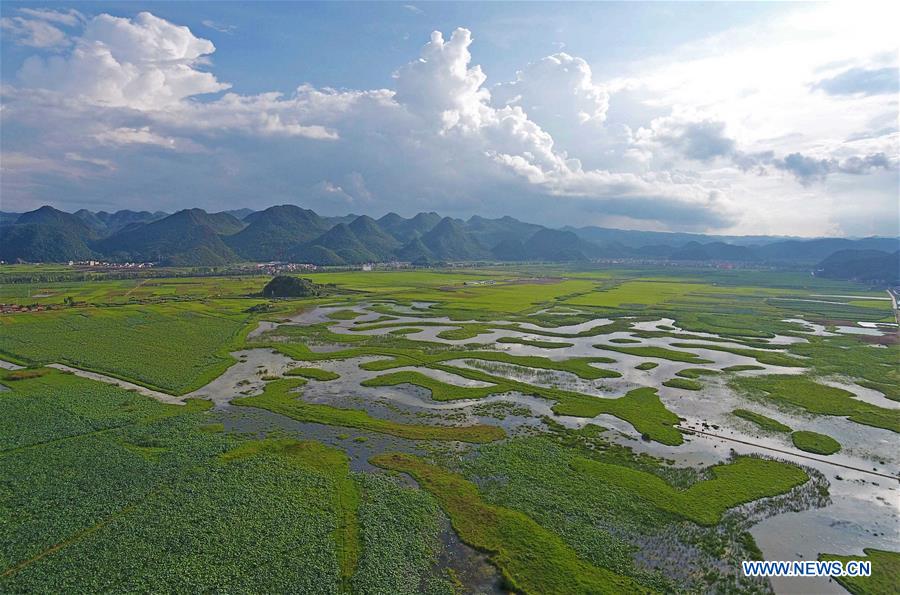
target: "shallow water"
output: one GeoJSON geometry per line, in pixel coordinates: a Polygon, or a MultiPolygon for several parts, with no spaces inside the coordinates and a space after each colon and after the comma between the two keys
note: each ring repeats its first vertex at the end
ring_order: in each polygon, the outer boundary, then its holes
{"type": "Polygon", "coordinates": [[[844,334],[874,336],[884,336],[884,333],[876,328],[855,326],[836,326],[835,330],[839,333],[844,334]]]}

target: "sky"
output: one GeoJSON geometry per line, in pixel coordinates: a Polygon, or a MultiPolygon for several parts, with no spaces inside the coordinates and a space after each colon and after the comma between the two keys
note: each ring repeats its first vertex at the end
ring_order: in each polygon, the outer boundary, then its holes
{"type": "Polygon", "coordinates": [[[64,210],[176,210],[195,206],[213,211],[294,203],[327,215],[435,212],[456,217],[509,215],[540,224],[743,234],[857,236],[900,234],[900,135],[898,129],[900,3],[673,3],[211,2],[2,2],[0,15],[0,210],[21,212],[49,204],[64,210]]]}

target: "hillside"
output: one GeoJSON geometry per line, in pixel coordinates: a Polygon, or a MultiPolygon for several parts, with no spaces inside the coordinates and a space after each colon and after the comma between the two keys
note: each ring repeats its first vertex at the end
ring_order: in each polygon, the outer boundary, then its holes
{"type": "Polygon", "coordinates": [[[225,240],[228,246],[243,259],[260,261],[287,260],[302,245],[318,236],[331,226],[313,211],[301,208],[294,205],[280,205],[249,214],[242,220],[247,226],[225,240]]]}
{"type": "Polygon", "coordinates": [[[821,277],[851,280],[887,286],[893,286],[900,285],[900,250],[890,253],[877,250],[842,250],[832,254],[821,262],[816,268],[816,274],[821,277]]]}
{"type": "Polygon", "coordinates": [[[217,231],[228,228],[229,219],[215,215],[211,215],[199,209],[187,209],[151,223],[132,225],[96,244],[100,251],[117,259],[159,262],[175,266],[213,266],[235,261],[238,257],[222,240],[217,231]]]}
{"type": "Polygon", "coordinates": [[[80,210],[72,214],[47,206],[23,214],[7,214],[0,229],[3,261],[49,262],[92,259],[153,261],[168,264],[213,266],[239,261],[291,261],[333,266],[397,260],[419,264],[482,260],[553,262],[628,259],[682,263],[741,263],[756,266],[799,267],[811,270],[822,262],[820,274],[837,278],[854,278],[874,282],[892,278],[889,256],[900,248],[897,238],[842,238],[792,239],[617,230],[591,227],[552,229],[506,216],[492,219],[475,215],[465,220],[424,212],[408,218],[390,212],[377,220],[367,215],[323,216],[295,205],[278,205],[259,211],[244,209],[212,213],[190,208],[170,216],[160,212],[120,210],[114,213],[80,210]],[[828,261],[829,256],[847,252],[865,252],[857,258],[844,255],[828,261]]]}

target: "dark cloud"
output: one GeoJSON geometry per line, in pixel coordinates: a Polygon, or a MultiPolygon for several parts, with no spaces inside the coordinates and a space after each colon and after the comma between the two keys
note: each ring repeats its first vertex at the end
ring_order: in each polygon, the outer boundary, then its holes
{"type": "Polygon", "coordinates": [[[724,135],[725,126],[724,122],[707,121],[695,122],[685,126],[683,132],[677,139],[677,144],[685,156],[691,159],[702,161],[707,161],[716,157],[729,155],[733,153],[735,148],[735,141],[724,135]]]}
{"type": "Polygon", "coordinates": [[[661,145],[677,151],[687,158],[699,161],[709,161],[715,158],[732,155],[735,151],[735,141],[725,134],[725,122],[711,120],[685,121],[673,116],[656,120],[652,126],[653,140],[661,145]]]}
{"type": "Polygon", "coordinates": [[[821,80],[812,86],[813,89],[820,90],[830,95],[865,95],[894,94],[900,91],[900,70],[896,66],[877,69],[851,68],[831,78],[821,80]]]}
{"type": "Polygon", "coordinates": [[[834,158],[816,158],[807,156],[800,153],[792,153],[783,158],[777,159],[772,159],[769,163],[776,168],[793,174],[802,184],[807,185],[819,181],[823,181],[827,175],[834,173],[841,173],[853,175],[864,175],[879,169],[890,169],[894,165],[888,156],[882,152],[861,156],[853,156],[841,161],[834,158]]]}

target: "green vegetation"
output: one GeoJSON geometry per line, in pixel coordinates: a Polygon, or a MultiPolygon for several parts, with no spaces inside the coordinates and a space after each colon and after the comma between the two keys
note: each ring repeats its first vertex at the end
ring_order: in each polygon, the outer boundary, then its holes
{"type": "Polygon", "coordinates": [[[576,460],[572,465],[576,470],[586,474],[595,480],[612,483],[627,489],[652,502],[654,506],[682,516],[702,525],[713,525],[719,522],[723,513],[728,509],[740,504],[785,493],[809,480],[806,473],[796,466],[776,461],[747,457],[741,457],[730,463],[712,467],[712,479],[701,481],[684,490],[677,490],[657,476],[649,473],[587,459],[576,460]]]}
{"type": "Polygon", "coordinates": [[[0,357],[28,364],[64,363],[75,367],[104,373],[174,394],[183,394],[200,387],[221,374],[234,361],[228,352],[239,347],[249,318],[240,311],[240,303],[222,301],[214,304],[192,303],[46,311],[27,316],[21,315],[0,316],[0,357]]]}
{"type": "Polygon", "coordinates": [[[262,408],[301,421],[335,426],[350,427],[391,435],[412,440],[457,440],[463,442],[482,443],[500,439],[505,435],[500,427],[484,425],[462,426],[432,426],[401,423],[372,417],[364,410],[345,409],[319,404],[305,403],[293,390],[302,386],[305,381],[299,378],[278,380],[267,383],[264,391],[261,395],[238,398],[231,401],[235,405],[262,408]]]}
{"type": "Polygon", "coordinates": [[[747,371],[764,370],[764,367],[750,364],[743,365],[735,365],[723,368],[722,371],[734,373],[735,372],[747,371]]]}
{"type": "Polygon", "coordinates": [[[791,434],[791,438],[794,446],[804,451],[816,454],[829,455],[833,454],[841,450],[841,444],[829,436],[809,431],[796,431],[791,434]]]}
{"type": "Polygon", "coordinates": [[[715,362],[704,359],[696,354],[654,346],[622,347],[600,344],[596,344],[595,348],[618,352],[634,356],[664,359],[674,361],[698,364],[710,364],[715,362]]]}
{"type": "Polygon", "coordinates": [[[327,315],[329,319],[334,320],[352,320],[362,315],[361,313],[353,310],[347,309],[342,309],[331,312],[327,315]]]}
{"type": "Polygon", "coordinates": [[[854,595],[890,595],[896,592],[897,586],[900,579],[900,553],[869,548],[863,550],[865,556],[843,556],[832,554],[819,554],[819,560],[837,560],[846,563],[852,560],[869,560],[872,565],[872,575],[868,577],[836,577],[835,580],[854,595]]]}
{"type": "Polygon", "coordinates": [[[363,381],[360,385],[370,387],[394,386],[402,384],[409,384],[421,387],[430,391],[432,399],[439,401],[444,401],[462,399],[479,399],[494,394],[505,392],[505,387],[495,385],[484,387],[475,387],[459,386],[446,383],[421,373],[413,371],[403,371],[383,375],[363,381]]]}
{"type": "Polygon", "coordinates": [[[853,394],[845,390],[816,383],[805,376],[793,375],[774,375],[758,377],[739,377],[732,380],[733,385],[750,393],[762,395],[777,402],[799,407],[813,413],[826,415],[845,416],[854,422],[885,429],[900,433],[900,410],[882,408],[854,398],[853,394]]]}
{"type": "Polygon", "coordinates": [[[333,490],[332,503],[337,514],[338,522],[333,532],[338,551],[342,591],[349,591],[349,584],[360,554],[359,531],[356,517],[359,504],[359,495],[357,487],[349,473],[349,462],[345,453],[313,441],[298,441],[290,439],[269,439],[265,440],[247,442],[225,453],[221,457],[224,462],[231,462],[265,453],[285,458],[291,462],[313,469],[333,481],[333,490]]]}
{"type": "Polygon", "coordinates": [[[488,551],[513,590],[529,593],[589,593],[593,594],[649,591],[628,578],[585,562],[555,534],[545,529],[520,512],[488,504],[480,496],[476,486],[459,475],[429,464],[414,456],[400,453],[385,453],[372,458],[371,463],[387,469],[410,474],[417,482],[435,498],[450,518],[454,529],[463,541],[476,548],[488,551]]]}
{"type": "Polygon", "coordinates": [[[427,492],[405,486],[393,478],[380,474],[361,474],[356,477],[360,487],[361,499],[358,514],[362,548],[362,553],[352,582],[353,592],[363,595],[385,593],[404,595],[416,595],[422,591],[421,586],[426,583],[428,592],[438,591],[442,580],[429,577],[434,560],[441,546],[439,536],[441,528],[437,503],[427,492]]]}
{"type": "Polygon", "coordinates": [[[337,373],[330,371],[317,368],[307,367],[297,367],[289,370],[284,374],[288,376],[299,376],[304,378],[322,381],[329,381],[337,379],[340,377],[337,373]]]}
{"type": "Polygon", "coordinates": [[[497,341],[498,343],[513,344],[518,344],[547,349],[560,349],[574,346],[572,343],[549,341],[532,340],[514,337],[500,337],[497,341]]]}
{"type": "Polygon", "coordinates": [[[900,359],[900,344],[895,343],[879,349],[867,347],[859,337],[841,336],[839,337],[809,337],[809,343],[800,343],[790,346],[790,351],[796,355],[810,358],[810,365],[815,373],[822,376],[839,375],[857,379],[858,384],[881,392],[889,399],[900,401],[900,368],[897,364],[900,359]]]}
{"type": "Polygon", "coordinates": [[[589,457],[612,465],[659,475],[672,485],[684,489],[707,476],[706,470],[671,467],[661,460],[633,453],[629,448],[607,442],[598,436],[604,429],[590,424],[581,430],[568,430],[560,426],[550,426],[550,433],[540,436],[515,438],[481,447],[477,455],[462,460],[462,473],[477,486],[482,499],[491,504],[522,512],[547,529],[556,533],[587,562],[630,577],[656,592],[693,592],[728,588],[739,593],[753,590],[739,575],[740,561],[749,557],[739,536],[741,524],[724,523],[708,529],[660,508],[631,491],[612,482],[599,481],[573,468],[573,463],[589,457]],[[734,574],[708,572],[677,576],[644,567],[635,561],[635,557],[664,555],[671,559],[673,550],[683,551],[674,558],[693,568],[710,568],[721,560],[736,569],[734,574]],[[660,550],[654,544],[665,544],[660,550]]]}
{"type": "Polygon", "coordinates": [[[681,378],[696,379],[708,375],[715,375],[719,373],[719,371],[714,369],[700,368],[687,368],[676,372],[676,376],[683,377],[681,378]]]}
{"type": "Polygon", "coordinates": [[[703,290],[709,286],[691,283],[648,281],[641,280],[625,282],[611,289],[592,292],[569,299],[565,303],[573,305],[598,306],[630,309],[656,305],[694,292],[703,290]]]}
{"type": "Polygon", "coordinates": [[[808,364],[801,360],[781,353],[776,353],[752,349],[735,348],[709,343],[682,343],[672,343],[672,347],[696,349],[705,349],[726,352],[756,359],[759,363],[767,365],[787,367],[807,367],[808,364]]]}
{"type": "Polygon", "coordinates": [[[762,429],[773,432],[790,432],[793,430],[790,427],[767,416],[744,409],[734,409],[731,414],[755,424],[762,429]]]}
{"type": "Polygon", "coordinates": [[[586,398],[582,400],[565,400],[554,406],[554,412],[560,415],[570,415],[582,417],[593,417],[604,413],[613,415],[629,422],[646,438],[670,445],[679,445],[684,441],[681,433],[673,427],[680,421],[678,417],[666,408],[659,399],[656,389],[647,387],[631,390],[625,395],[617,399],[586,398]]]}
{"type": "Polygon", "coordinates": [[[662,384],[667,387],[687,390],[698,391],[702,389],[703,385],[695,380],[684,378],[674,378],[664,381],[662,384]]]}
{"type": "Polygon", "coordinates": [[[635,366],[635,370],[636,369],[644,371],[651,370],[659,366],[658,362],[651,362],[647,361],[649,362],[644,362],[635,366]]]}
{"type": "Polygon", "coordinates": [[[0,515],[5,520],[0,535],[0,592],[204,591],[285,592],[297,589],[307,592],[337,592],[360,550],[355,539],[355,506],[346,455],[315,443],[286,441],[236,442],[217,428],[210,432],[207,415],[208,403],[184,406],[166,405],[128,391],[50,369],[43,376],[12,381],[0,397],[0,472],[5,486],[0,493],[0,515]],[[258,547],[263,535],[266,547],[258,547]]]}
{"type": "Polygon", "coordinates": [[[269,298],[277,298],[314,297],[322,294],[322,288],[308,279],[284,275],[280,275],[275,277],[264,286],[261,292],[261,296],[269,298]]]}

